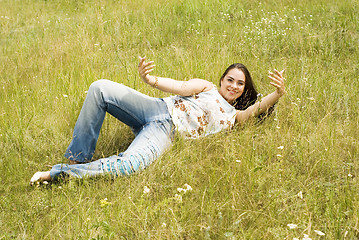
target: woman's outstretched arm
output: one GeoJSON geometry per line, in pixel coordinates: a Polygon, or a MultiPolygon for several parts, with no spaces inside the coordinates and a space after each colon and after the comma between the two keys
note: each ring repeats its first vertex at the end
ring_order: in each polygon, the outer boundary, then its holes
{"type": "Polygon", "coordinates": [[[283,76],[284,70],[283,70],[279,72],[279,71],[275,69],[274,72],[269,72],[269,76],[268,76],[272,81],[269,83],[275,87],[276,87],[276,91],[273,92],[266,96],[260,101],[257,102],[253,105],[242,111],[238,109],[236,116],[236,122],[241,123],[242,123],[253,117],[256,117],[262,113],[266,112],[269,108],[275,104],[279,99],[281,97],[286,93],[284,81],[285,79],[283,76]]]}
{"type": "Polygon", "coordinates": [[[153,61],[145,62],[146,58],[139,57],[140,61],[138,66],[138,70],[142,80],[146,83],[162,91],[178,95],[185,96],[190,96],[202,92],[208,91],[213,88],[213,84],[208,81],[201,79],[193,79],[186,81],[180,81],[169,78],[159,77],[149,75],[153,70],[155,66],[153,61]]]}

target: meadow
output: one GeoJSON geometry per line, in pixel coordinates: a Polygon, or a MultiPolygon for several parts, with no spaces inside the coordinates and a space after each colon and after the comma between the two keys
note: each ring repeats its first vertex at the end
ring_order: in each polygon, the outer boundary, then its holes
{"type": "MultiPolygon", "coordinates": [[[[0,239],[297,239],[359,239],[359,19],[359,0],[276,0],[272,1],[230,0],[150,0],[146,1],[66,0],[57,1],[35,0],[0,0],[0,239]],[[30,187],[29,180],[36,171],[49,170],[52,165],[67,161],[63,156],[72,136],[72,131],[88,88],[93,81],[104,78],[119,82],[152,96],[162,97],[169,96],[141,82],[137,72],[138,56],[145,56],[156,63],[155,75],[178,79],[203,78],[218,85],[220,77],[227,66],[234,62],[244,63],[249,69],[259,91],[265,95],[274,90],[267,77],[269,70],[285,68],[287,93],[277,104],[275,112],[261,124],[250,123],[215,135],[195,140],[189,140],[177,135],[172,148],[146,170],[129,177],[100,177],[93,179],[71,180],[39,187],[30,187]]],[[[124,151],[133,138],[132,131],[111,116],[106,116],[95,154],[96,159],[124,151]]]]}

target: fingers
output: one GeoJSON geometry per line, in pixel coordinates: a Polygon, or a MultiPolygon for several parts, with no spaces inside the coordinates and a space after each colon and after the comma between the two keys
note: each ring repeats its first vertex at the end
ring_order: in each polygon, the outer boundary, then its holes
{"type": "Polygon", "coordinates": [[[152,64],[155,62],[152,61],[141,65],[140,67],[139,65],[139,71],[141,75],[145,75],[149,73],[150,72],[152,72],[154,67],[156,66],[152,64]]]}
{"type": "Polygon", "coordinates": [[[281,86],[275,83],[271,82],[270,83],[271,85],[277,88],[280,88],[281,86]]]}
{"type": "Polygon", "coordinates": [[[283,77],[284,69],[281,71],[276,70],[278,69],[274,69],[274,72],[277,74],[273,74],[273,73],[270,75],[276,75],[280,77],[281,78],[285,78],[283,77]]]}
{"type": "Polygon", "coordinates": [[[147,70],[140,72],[141,77],[142,76],[146,76],[154,70],[152,69],[148,69],[150,70],[147,70]]]}
{"type": "Polygon", "coordinates": [[[279,72],[278,70],[274,69],[274,72],[276,73],[274,73],[270,71],[269,72],[270,75],[268,77],[272,80],[277,83],[282,84],[284,83],[283,71],[279,72]]]}
{"type": "Polygon", "coordinates": [[[155,67],[154,62],[154,61],[145,62],[146,58],[147,57],[140,57],[139,55],[139,59],[140,61],[138,66],[138,70],[141,76],[145,76],[151,72],[152,72],[154,67],[155,67]]]}
{"type": "Polygon", "coordinates": [[[274,72],[269,71],[269,75],[268,78],[272,80],[270,83],[270,84],[276,88],[277,88],[277,92],[281,95],[283,95],[285,92],[285,85],[284,83],[285,79],[283,75],[285,70],[284,68],[282,71],[278,71],[277,69],[274,69],[274,72]]]}

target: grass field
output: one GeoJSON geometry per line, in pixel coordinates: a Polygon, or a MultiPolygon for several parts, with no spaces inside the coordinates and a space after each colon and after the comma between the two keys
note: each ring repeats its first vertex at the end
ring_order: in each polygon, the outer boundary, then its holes
{"type": "MultiPolygon", "coordinates": [[[[216,0],[80,1],[0,0],[0,235],[0,239],[307,239],[359,239],[359,43],[359,2],[355,0],[336,1],[332,0],[287,0],[261,1],[216,0]],[[177,135],[173,148],[144,171],[130,177],[74,180],[42,187],[29,187],[29,180],[36,171],[49,170],[52,165],[66,161],[62,155],[71,139],[72,130],[89,86],[95,80],[105,78],[120,82],[152,96],[168,96],[144,84],[137,75],[138,55],[145,55],[156,62],[155,74],[181,80],[195,77],[209,80],[217,84],[222,73],[228,65],[234,62],[242,62],[249,68],[259,91],[265,95],[274,90],[267,78],[268,70],[286,68],[287,95],[280,100],[274,114],[260,125],[251,124],[198,140],[186,140],[177,135]],[[187,184],[193,189],[185,192],[177,188],[186,188],[187,184]]],[[[133,137],[129,128],[107,115],[94,158],[115,154],[126,149],[133,137]]]]}

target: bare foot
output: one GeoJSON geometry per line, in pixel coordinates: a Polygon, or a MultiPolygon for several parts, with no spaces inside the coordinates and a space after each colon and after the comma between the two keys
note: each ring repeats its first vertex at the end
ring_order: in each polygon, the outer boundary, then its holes
{"type": "Polygon", "coordinates": [[[33,176],[30,181],[30,185],[38,184],[42,183],[47,184],[49,180],[50,182],[51,180],[50,171],[46,171],[48,172],[36,172],[33,176]]]}

